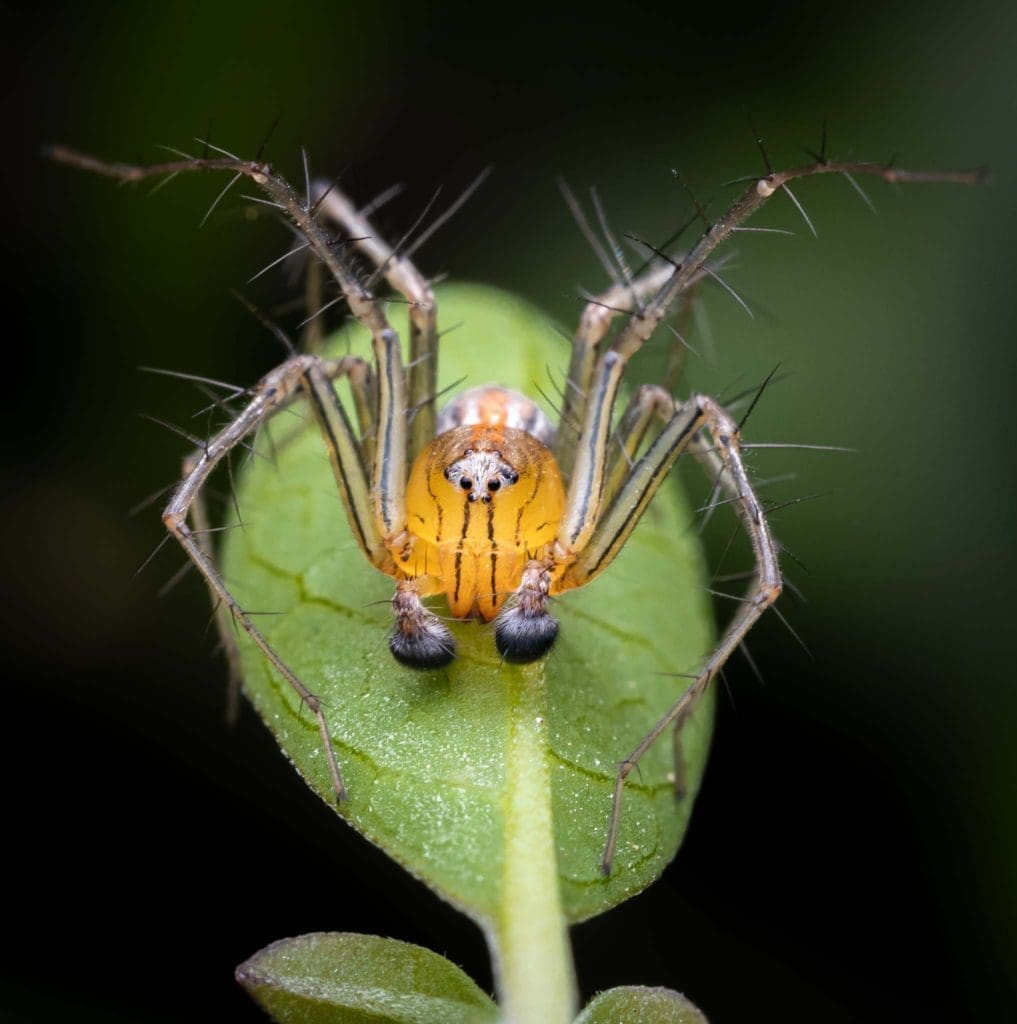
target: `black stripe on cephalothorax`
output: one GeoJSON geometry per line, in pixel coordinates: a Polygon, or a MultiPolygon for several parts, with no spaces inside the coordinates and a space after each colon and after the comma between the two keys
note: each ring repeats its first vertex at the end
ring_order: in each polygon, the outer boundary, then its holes
{"type": "Polygon", "coordinates": [[[453,597],[453,602],[458,602],[461,585],[462,551],[468,531],[470,523],[472,509],[472,505],[468,500],[464,502],[465,508],[463,526],[456,552],[454,567],[454,573],[455,581],[453,597]]]}
{"type": "Polygon", "coordinates": [[[491,570],[490,574],[491,592],[491,598],[494,602],[497,592],[496,579],[497,553],[497,542],[495,537],[494,522],[494,515],[495,507],[493,502],[487,505],[487,533],[491,551],[491,570]]]}
{"type": "Polygon", "coordinates": [[[526,510],[535,499],[540,487],[543,474],[543,469],[539,464],[533,482],[533,488],[530,494],[522,503],[517,512],[514,537],[515,546],[518,548],[522,541],[521,534],[521,522],[523,515],[526,510]]]}
{"type": "Polygon", "coordinates": [[[436,458],[434,451],[429,455],[427,470],[425,474],[426,486],[429,497],[433,500],[437,515],[436,537],[439,543],[442,541],[443,508],[437,495],[433,490],[431,483],[431,471],[436,458]]]}

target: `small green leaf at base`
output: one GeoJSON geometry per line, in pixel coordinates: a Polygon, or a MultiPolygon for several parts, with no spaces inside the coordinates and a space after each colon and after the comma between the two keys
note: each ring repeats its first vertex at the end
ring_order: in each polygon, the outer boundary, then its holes
{"type": "Polygon", "coordinates": [[[625,986],[602,992],[591,1001],[576,1020],[575,1024],[709,1024],[703,1013],[681,994],[669,989],[654,987],[625,986]]]}
{"type": "Polygon", "coordinates": [[[316,933],[278,941],[260,951],[238,967],[235,976],[255,1001],[279,1024],[486,1024],[498,1020],[497,1006],[460,968],[428,949],[395,940],[349,933],[316,933]]]}

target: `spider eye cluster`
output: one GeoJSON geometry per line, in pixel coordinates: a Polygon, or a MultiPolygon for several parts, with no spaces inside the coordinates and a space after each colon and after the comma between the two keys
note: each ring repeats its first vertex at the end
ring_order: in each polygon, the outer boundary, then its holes
{"type": "Polygon", "coordinates": [[[493,495],[506,486],[510,486],[518,481],[520,475],[503,457],[500,451],[477,450],[473,448],[467,448],[460,457],[444,469],[444,477],[453,486],[467,493],[467,500],[471,502],[479,501],[490,504],[493,495]]]}

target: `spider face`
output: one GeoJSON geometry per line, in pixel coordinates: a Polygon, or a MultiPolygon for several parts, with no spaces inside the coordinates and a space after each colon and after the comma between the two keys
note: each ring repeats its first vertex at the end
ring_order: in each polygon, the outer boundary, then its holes
{"type": "Polygon", "coordinates": [[[518,482],[519,474],[510,463],[505,461],[500,448],[519,443],[515,438],[493,428],[486,427],[468,428],[467,437],[471,445],[463,450],[463,455],[445,469],[443,475],[448,482],[466,492],[466,497],[469,502],[481,501],[488,505],[493,497],[503,486],[510,486],[518,482]]]}

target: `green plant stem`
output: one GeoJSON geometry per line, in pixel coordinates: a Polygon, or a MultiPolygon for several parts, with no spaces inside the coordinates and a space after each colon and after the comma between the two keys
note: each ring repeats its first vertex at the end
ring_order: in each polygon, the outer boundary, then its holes
{"type": "Polygon", "coordinates": [[[509,1024],[567,1024],[575,1018],[576,988],[566,924],[561,905],[551,803],[551,783],[548,768],[543,662],[510,671],[512,710],[510,721],[508,794],[505,809],[505,858],[500,911],[489,930],[499,1001],[505,1021],[509,1024]]]}

